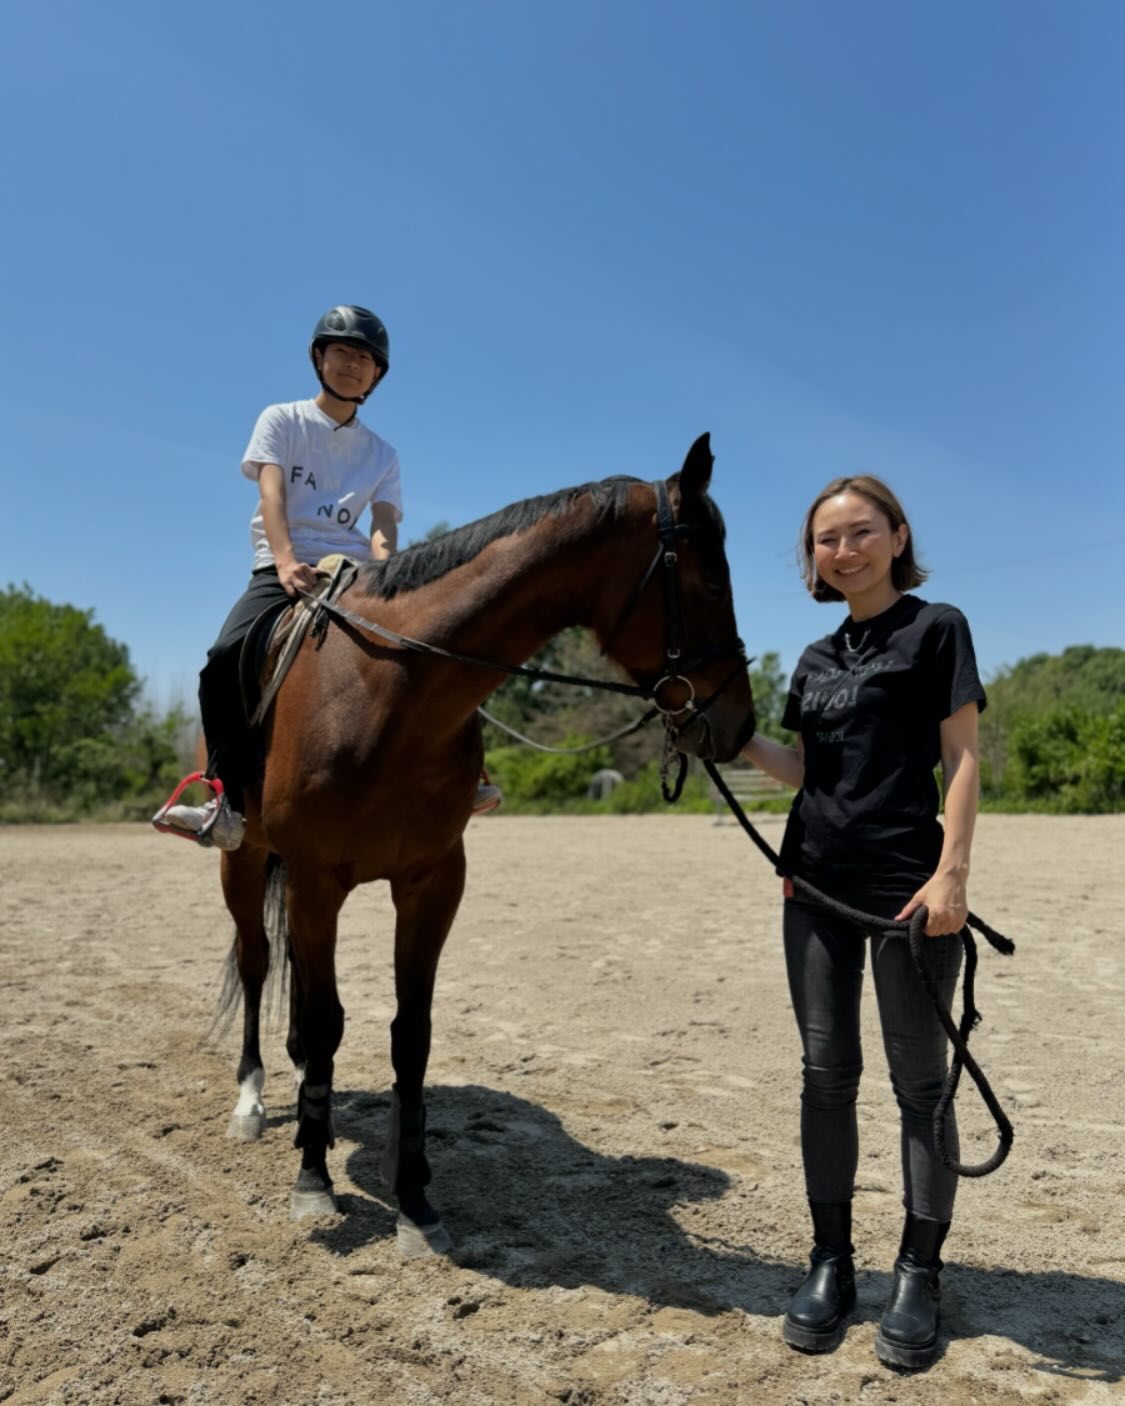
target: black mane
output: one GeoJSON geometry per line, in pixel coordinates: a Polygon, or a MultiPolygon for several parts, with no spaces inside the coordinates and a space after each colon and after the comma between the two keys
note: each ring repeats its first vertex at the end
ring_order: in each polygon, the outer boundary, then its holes
{"type": "Polygon", "coordinates": [[[367,563],[361,571],[360,585],[368,594],[389,599],[400,593],[412,591],[429,584],[473,559],[492,542],[527,530],[547,517],[564,515],[584,494],[592,498],[599,518],[612,522],[624,511],[630,488],[643,480],[620,476],[524,500],[504,508],[486,517],[453,530],[432,541],[413,545],[385,561],[367,563]]]}

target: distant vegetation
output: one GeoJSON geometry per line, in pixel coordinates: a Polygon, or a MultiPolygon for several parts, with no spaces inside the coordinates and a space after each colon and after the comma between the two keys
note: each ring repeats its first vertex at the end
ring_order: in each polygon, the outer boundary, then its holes
{"type": "Polygon", "coordinates": [[[982,787],[985,804],[992,809],[1036,810],[1063,813],[1095,813],[1125,810],[1125,649],[1071,646],[1060,655],[1036,654],[1003,671],[986,686],[990,703],[981,720],[982,787]]]}
{"type": "Polygon", "coordinates": [[[127,647],[110,639],[89,611],[52,603],[35,596],[28,586],[0,591],[0,820],[64,820],[90,816],[111,819],[147,817],[178,779],[185,737],[193,731],[192,722],[177,708],[160,717],[141,701],[142,686],[130,663],[127,647]]]}
{"type": "MultiPolygon", "coordinates": [[[[0,820],[148,817],[191,760],[196,723],[178,706],[160,714],[145,702],[126,647],[110,639],[88,610],[47,602],[25,586],[0,592],[0,820]]],[[[988,685],[989,704],[981,723],[982,799],[986,809],[1089,813],[1125,810],[1125,649],[1072,646],[1059,655],[1038,654],[1003,670],[988,685]]],[[[500,730],[486,724],[487,766],[504,791],[506,813],[627,813],[663,809],[659,773],[662,731],[657,724],[578,757],[547,755],[515,742],[500,730]],[[614,768],[626,780],[601,801],[587,797],[589,780],[601,768],[614,768]]],[[[548,745],[574,746],[615,733],[639,716],[638,700],[608,693],[512,678],[486,704],[490,712],[505,724],[548,745]]],[[[769,652],[751,666],[751,675],[760,727],[769,737],[788,739],[779,725],[788,683],[777,654],[769,652]]],[[[571,629],[550,643],[534,661],[557,672],[605,677],[610,670],[587,633],[571,629]]],[[[693,770],[679,808],[700,811],[710,809],[706,778],[693,770]]]]}

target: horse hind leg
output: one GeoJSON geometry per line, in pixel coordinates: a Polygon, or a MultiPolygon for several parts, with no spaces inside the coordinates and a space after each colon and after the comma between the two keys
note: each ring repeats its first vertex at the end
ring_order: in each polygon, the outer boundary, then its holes
{"type": "Polygon", "coordinates": [[[301,1152],[301,1166],[291,1194],[290,1215],[292,1219],[336,1213],[338,1209],[327,1164],[327,1153],[335,1144],[331,1107],[334,1056],[343,1035],[344,1011],[338,997],[335,975],[335,950],[337,917],[347,892],[330,875],[309,872],[295,880],[291,875],[287,888],[294,997],[291,1009],[290,1053],[300,1069],[299,1057],[304,1056],[303,1077],[298,1090],[296,1146],[301,1152]]]}
{"type": "Polygon", "coordinates": [[[236,851],[223,853],[221,869],[224,896],[236,926],[236,935],[231,955],[232,971],[227,978],[231,988],[230,1001],[238,999],[232,972],[237,971],[243,998],[243,1043],[237,1074],[239,1095],[227,1127],[227,1136],[238,1141],[254,1141],[260,1137],[265,1127],[266,1111],[262,1096],[266,1076],[260,1050],[260,1026],[262,997],[270,967],[270,945],[264,921],[264,908],[270,855],[265,851],[243,847],[236,851]]]}
{"type": "Polygon", "coordinates": [[[298,1094],[305,1077],[307,1058],[304,1047],[301,1030],[303,1003],[303,993],[299,974],[293,961],[291,948],[287,954],[290,969],[289,1008],[289,1023],[286,1047],[294,1068],[295,1083],[298,1094]]]}

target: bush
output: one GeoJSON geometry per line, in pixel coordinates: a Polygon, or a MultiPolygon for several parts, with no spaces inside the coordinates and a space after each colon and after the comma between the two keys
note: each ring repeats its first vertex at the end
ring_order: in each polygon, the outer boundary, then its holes
{"type": "Polygon", "coordinates": [[[1038,716],[1018,717],[1010,732],[1008,763],[1004,776],[1004,793],[1011,799],[1028,803],[1038,809],[1062,813],[1104,813],[1125,809],[1125,702],[1119,702],[1109,713],[1093,713],[1072,705],[1059,705],[1038,716]]]}

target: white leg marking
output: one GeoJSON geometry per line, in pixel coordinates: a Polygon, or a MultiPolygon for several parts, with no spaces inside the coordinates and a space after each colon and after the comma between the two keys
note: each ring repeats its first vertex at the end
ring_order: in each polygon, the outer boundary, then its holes
{"type": "Polygon", "coordinates": [[[265,1069],[259,1068],[250,1073],[239,1085],[239,1098],[234,1111],[235,1116],[244,1117],[252,1115],[264,1116],[265,1110],[261,1095],[265,1079],[265,1069]]]}
{"type": "Polygon", "coordinates": [[[265,1078],[264,1069],[259,1068],[240,1082],[238,1101],[228,1123],[227,1136],[235,1140],[245,1142],[257,1140],[265,1129],[265,1108],[260,1096],[265,1078]]]}

